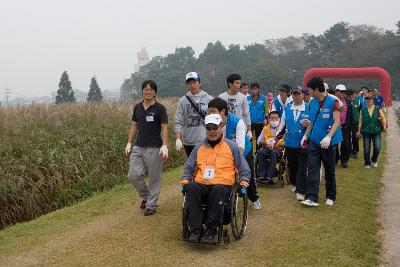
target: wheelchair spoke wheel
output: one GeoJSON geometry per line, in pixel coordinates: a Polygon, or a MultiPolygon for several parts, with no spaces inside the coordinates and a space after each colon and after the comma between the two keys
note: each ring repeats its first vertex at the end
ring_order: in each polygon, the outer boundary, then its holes
{"type": "Polygon", "coordinates": [[[248,211],[248,198],[246,197],[239,197],[238,193],[236,193],[231,199],[231,221],[232,233],[235,239],[236,240],[240,239],[244,236],[246,229],[247,225],[248,211]]]}
{"type": "Polygon", "coordinates": [[[182,234],[183,240],[187,240],[189,238],[190,232],[188,216],[188,213],[186,203],[186,198],[185,196],[183,200],[182,211],[182,234]]]}

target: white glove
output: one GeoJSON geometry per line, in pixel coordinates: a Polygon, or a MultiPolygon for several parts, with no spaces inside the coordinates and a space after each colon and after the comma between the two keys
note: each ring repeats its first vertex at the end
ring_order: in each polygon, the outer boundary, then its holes
{"type": "Polygon", "coordinates": [[[320,143],[321,144],[321,148],[325,149],[329,148],[330,143],[331,139],[331,137],[327,135],[325,138],[324,137],[320,143]]]}
{"type": "Polygon", "coordinates": [[[251,140],[252,138],[252,132],[251,131],[247,131],[247,135],[251,140]]]}
{"type": "Polygon", "coordinates": [[[182,139],[176,139],[176,150],[178,151],[182,150],[183,146],[183,144],[181,140],[182,139]]]}
{"type": "Polygon", "coordinates": [[[168,157],[168,147],[166,145],[162,145],[162,148],[161,146],[159,154],[163,159],[167,159],[168,157]]]}
{"type": "Polygon", "coordinates": [[[131,151],[132,143],[127,143],[125,150],[125,156],[129,156],[129,155],[131,151]]]}
{"type": "Polygon", "coordinates": [[[302,148],[306,148],[307,144],[307,142],[308,138],[305,134],[301,140],[301,144],[300,142],[302,148]]]}

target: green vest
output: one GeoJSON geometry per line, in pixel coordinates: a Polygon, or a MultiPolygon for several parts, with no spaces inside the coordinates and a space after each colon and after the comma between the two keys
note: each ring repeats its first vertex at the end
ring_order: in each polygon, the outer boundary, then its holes
{"type": "Polygon", "coordinates": [[[353,123],[354,121],[357,125],[359,120],[359,116],[360,104],[361,104],[359,99],[356,98],[351,102],[352,106],[352,111],[353,123]]]}
{"type": "Polygon", "coordinates": [[[381,131],[381,126],[379,121],[379,117],[376,106],[374,109],[371,118],[368,112],[368,107],[364,107],[366,108],[362,108],[361,112],[362,116],[362,122],[361,133],[364,134],[370,134],[375,135],[380,133],[381,131]]]}

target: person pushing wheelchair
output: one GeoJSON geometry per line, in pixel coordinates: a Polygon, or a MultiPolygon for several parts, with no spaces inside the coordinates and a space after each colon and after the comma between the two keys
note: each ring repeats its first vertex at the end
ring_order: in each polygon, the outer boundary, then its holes
{"type": "Polygon", "coordinates": [[[187,241],[213,244],[219,223],[224,201],[227,199],[232,188],[237,182],[241,185],[240,194],[247,195],[246,188],[248,187],[251,174],[250,169],[238,146],[232,141],[223,138],[221,122],[223,121],[219,114],[210,114],[205,117],[206,139],[195,147],[186,161],[183,175],[181,181],[189,210],[188,215],[189,224],[191,231],[187,241]],[[207,218],[203,218],[202,203],[207,203],[207,218]],[[205,226],[203,230],[203,222],[205,226]]]}

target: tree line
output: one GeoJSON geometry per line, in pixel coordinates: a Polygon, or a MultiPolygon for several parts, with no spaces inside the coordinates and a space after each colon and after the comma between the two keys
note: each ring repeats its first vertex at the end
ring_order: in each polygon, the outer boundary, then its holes
{"type": "MultiPolygon", "coordinates": [[[[58,104],[76,102],[75,94],[70,81],[67,71],[64,71],[61,76],[59,84],[59,88],[57,91],[56,99],[55,103],[58,104]]],[[[98,101],[102,101],[103,97],[101,91],[101,90],[97,82],[97,80],[95,76],[94,75],[91,79],[90,88],[88,94],[87,101],[89,102],[98,101]]]]}
{"type": "MultiPolygon", "coordinates": [[[[177,96],[186,91],[184,78],[186,73],[190,71],[196,71],[201,75],[202,87],[209,93],[215,96],[226,89],[226,76],[231,73],[240,73],[243,78],[243,82],[259,82],[263,90],[274,91],[281,83],[288,83],[292,85],[301,85],[304,73],[309,69],[315,67],[369,67],[376,66],[386,69],[392,77],[392,91],[400,91],[400,21],[397,21],[397,32],[389,31],[370,25],[352,25],[346,22],[338,22],[319,35],[315,35],[306,33],[301,36],[291,36],[275,39],[266,39],[263,44],[255,43],[242,47],[238,44],[223,45],[220,41],[208,43],[203,52],[196,58],[194,49],[191,46],[176,48],[174,52],[165,56],[156,56],[146,65],[141,67],[139,71],[131,74],[130,78],[124,80],[120,88],[122,98],[128,99],[140,94],[142,80],[151,79],[156,81],[159,87],[158,96],[177,96]]],[[[349,87],[357,89],[364,85],[374,88],[378,88],[378,81],[373,79],[353,80],[328,80],[328,83],[344,83],[349,87]]]]}

